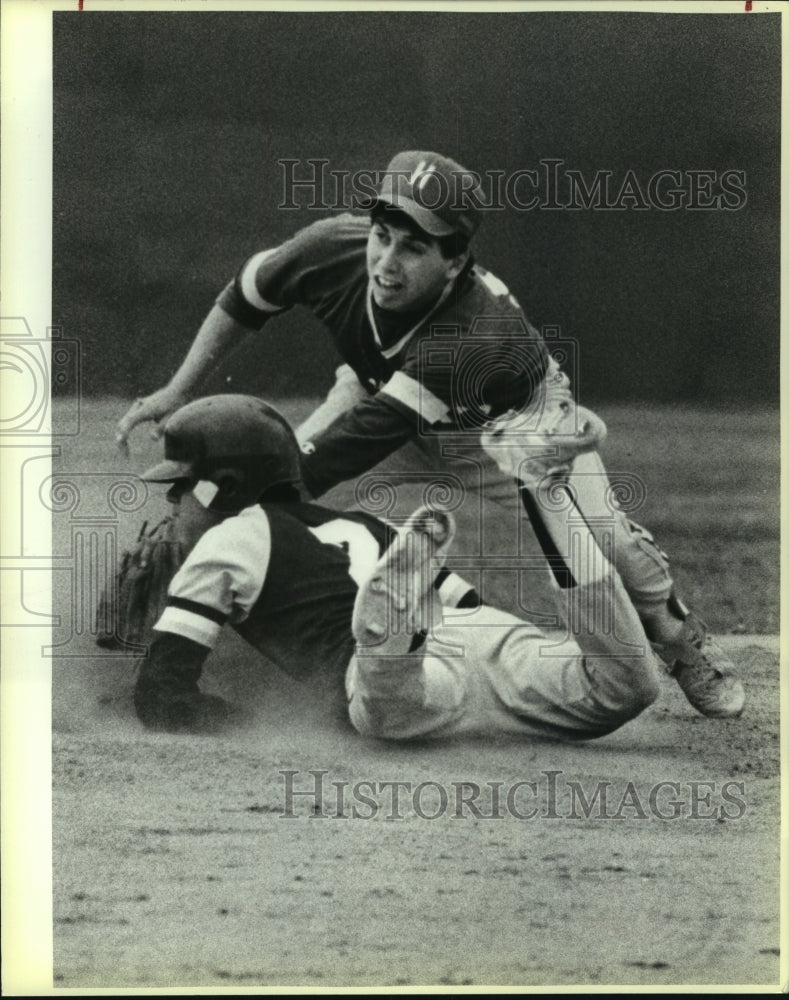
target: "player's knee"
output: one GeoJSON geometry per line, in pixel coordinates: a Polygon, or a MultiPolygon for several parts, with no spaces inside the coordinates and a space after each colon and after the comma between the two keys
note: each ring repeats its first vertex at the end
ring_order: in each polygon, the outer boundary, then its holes
{"type": "Polygon", "coordinates": [[[362,736],[388,740],[399,740],[406,739],[410,736],[403,729],[405,720],[397,718],[391,707],[377,699],[355,694],[350,697],[348,708],[348,712],[351,723],[356,731],[362,736]]]}
{"type": "Polygon", "coordinates": [[[623,701],[622,709],[628,718],[634,718],[653,704],[659,696],[660,688],[656,672],[646,670],[643,675],[639,676],[636,682],[629,687],[626,696],[623,701]]]}
{"type": "Polygon", "coordinates": [[[386,705],[378,699],[365,696],[357,693],[351,695],[348,706],[349,717],[352,725],[360,735],[379,738],[389,738],[391,727],[386,705]]]}
{"type": "Polygon", "coordinates": [[[373,721],[368,712],[366,711],[361,698],[355,695],[351,695],[348,704],[348,713],[350,721],[356,731],[363,736],[376,736],[373,721]]]}
{"type": "Polygon", "coordinates": [[[648,658],[641,660],[622,660],[615,669],[602,669],[599,663],[590,668],[587,664],[592,682],[591,694],[598,706],[618,726],[636,717],[655,702],[660,693],[660,688],[657,663],[648,654],[648,658]]]}

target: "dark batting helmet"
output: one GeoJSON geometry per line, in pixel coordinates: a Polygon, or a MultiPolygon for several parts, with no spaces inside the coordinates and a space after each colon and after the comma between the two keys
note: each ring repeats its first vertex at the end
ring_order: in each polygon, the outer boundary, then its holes
{"type": "Polygon", "coordinates": [[[145,472],[141,478],[155,482],[173,482],[183,479],[212,482],[219,488],[209,507],[220,511],[238,511],[256,502],[262,494],[275,486],[297,486],[301,479],[299,447],[292,429],[283,416],[270,405],[255,397],[238,394],[224,394],[201,398],[182,407],[169,417],[164,427],[164,444],[165,460],[145,472]]]}

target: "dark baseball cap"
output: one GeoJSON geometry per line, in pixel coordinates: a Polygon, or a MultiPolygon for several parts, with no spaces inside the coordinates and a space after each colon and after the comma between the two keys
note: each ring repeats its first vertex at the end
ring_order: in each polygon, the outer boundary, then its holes
{"type": "Polygon", "coordinates": [[[484,203],[478,176],[451,159],[435,152],[417,151],[405,151],[397,154],[390,163],[383,177],[377,197],[373,204],[383,203],[406,213],[427,234],[438,238],[458,232],[470,239],[482,222],[481,207],[484,203]]]}

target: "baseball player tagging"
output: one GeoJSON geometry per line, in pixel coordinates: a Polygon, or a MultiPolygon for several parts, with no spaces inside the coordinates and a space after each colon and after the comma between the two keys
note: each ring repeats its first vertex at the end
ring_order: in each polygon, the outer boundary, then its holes
{"type": "MultiPolygon", "coordinates": [[[[145,725],[169,730],[210,728],[227,719],[227,705],[199,690],[201,669],[223,626],[230,623],[249,643],[290,674],[302,678],[319,670],[346,677],[351,722],[362,733],[396,739],[461,732],[511,731],[587,739],[609,732],[639,712],[657,696],[658,662],[614,567],[605,561],[577,560],[570,548],[561,553],[575,582],[577,617],[570,634],[557,643],[530,624],[479,603],[471,587],[443,567],[453,534],[451,516],[419,509],[399,532],[366,514],[340,513],[300,501],[294,491],[299,447],[280,414],[257,399],[228,395],[197,400],[170,417],[165,429],[165,461],[147,472],[145,478],[175,483],[169,495],[175,503],[185,492],[197,497],[215,521],[190,552],[171,584],[167,605],[155,627],[157,634],[135,684],[135,707],[145,725]],[[461,623],[451,623],[452,608],[477,608],[461,623]],[[615,623],[615,629],[600,628],[600,607],[615,623]]],[[[676,676],[691,702],[708,715],[736,715],[743,709],[742,685],[730,675],[720,676],[700,657],[676,676]]],[[[572,461],[573,440],[581,451],[589,445],[581,435],[560,445],[560,461],[572,461]]],[[[560,603],[565,621],[571,622],[566,603],[560,603]]],[[[563,540],[554,527],[556,545],[563,540]]]]}
{"type": "MultiPolygon", "coordinates": [[[[310,224],[280,246],[264,249],[245,262],[206,318],[189,353],[168,386],[137,402],[118,424],[118,440],[124,442],[137,422],[165,417],[189,398],[201,378],[250,330],[263,328],[275,315],[300,304],[324,323],[343,361],[333,390],[297,433],[303,450],[302,478],[308,494],[315,499],[339,482],[352,480],[398,449],[406,448],[410,467],[427,482],[448,469],[463,485],[466,498],[479,500],[481,522],[501,539],[516,538],[523,522],[522,481],[480,442],[480,432],[489,421],[510,432],[513,415],[532,414],[530,432],[548,438],[557,407],[563,407],[593,448],[595,425],[584,430],[564,377],[508,287],[474,260],[469,243],[481,222],[482,206],[472,173],[438,153],[407,151],[393,157],[367,215],[342,214],[310,224]]],[[[614,509],[611,558],[649,640],[660,645],[666,663],[695,661],[700,640],[708,667],[722,675],[734,670],[726,655],[676,597],[667,558],[647,531],[614,509]]],[[[576,507],[595,507],[601,496],[611,494],[606,473],[596,451],[583,456],[584,476],[574,466],[576,507]]],[[[605,540],[591,515],[588,523],[601,546],[605,540]]]]}

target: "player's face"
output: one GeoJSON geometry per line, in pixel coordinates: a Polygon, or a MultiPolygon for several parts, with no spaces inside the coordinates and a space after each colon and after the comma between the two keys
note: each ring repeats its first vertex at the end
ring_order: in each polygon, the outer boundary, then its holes
{"type": "Polygon", "coordinates": [[[196,483],[189,479],[182,479],[174,481],[167,495],[167,500],[178,508],[177,522],[178,526],[178,538],[185,554],[190,551],[202,535],[210,528],[220,523],[227,515],[208,509],[198,501],[193,492],[196,483]]]}
{"type": "Polygon", "coordinates": [[[181,478],[173,481],[166,495],[167,501],[174,505],[180,504],[184,495],[191,491],[194,485],[193,481],[188,478],[181,478]]]}
{"type": "Polygon", "coordinates": [[[457,276],[462,267],[463,258],[447,259],[443,257],[436,241],[425,235],[424,239],[404,227],[400,227],[376,219],[372,224],[367,246],[367,270],[374,300],[381,308],[396,312],[406,312],[430,305],[438,298],[448,282],[457,276]]]}

